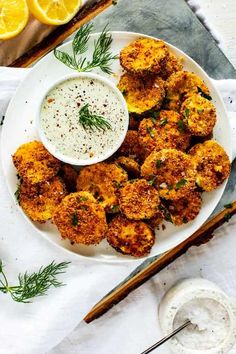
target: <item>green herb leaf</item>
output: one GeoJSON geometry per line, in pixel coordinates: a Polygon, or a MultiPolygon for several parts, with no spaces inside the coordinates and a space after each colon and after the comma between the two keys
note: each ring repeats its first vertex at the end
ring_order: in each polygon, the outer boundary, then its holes
{"type": "Polygon", "coordinates": [[[171,215],[168,211],[167,213],[167,210],[165,210],[164,215],[166,221],[173,223],[171,215]]]}
{"type": "Polygon", "coordinates": [[[156,168],[159,169],[160,169],[161,165],[162,165],[162,161],[161,160],[157,160],[156,163],[156,168]]]}
{"type": "Polygon", "coordinates": [[[205,109],[199,109],[201,108],[197,109],[197,111],[200,115],[204,110],[205,109]]]}
{"type": "Polygon", "coordinates": [[[0,279],[0,291],[4,293],[9,293],[14,301],[24,303],[30,303],[32,298],[45,295],[50,287],[59,287],[64,285],[63,283],[57,280],[57,275],[64,273],[70,262],[62,262],[58,264],[54,261],[45,267],[41,267],[38,272],[36,272],[29,274],[26,272],[18,275],[18,285],[14,286],[9,285],[9,283],[3,268],[2,262],[0,260],[0,277],[3,279],[0,279]]]}
{"type": "Polygon", "coordinates": [[[184,112],[185,117],[188,118],[190,113],[190,111],[187,107],[184,112]]]}
{"type": "Polygon", "coordinates": [[[174,188],[173,185],[169,184],[168,186],[167,184],[167,189],[170,190],[172,190],[174,188]]]}
{"type": "Polygon", "coordinates": [[[183,187],[187,182],[187,180],[186,179],[182,179],[176,183],[176,188],[177,190],[183,187]]]}
{"type": "Polygon", "coordinates": [[[80,196],[79,199],[80,202],[87,201],[88,199],[88,198],[84,196],[80,196]]]}
{"type": "Polygon", "coordinates": [[[184,132],[185,130],[185,126],[183,121],[182,120],[178,120],[177,124],[178,128],[178,129],[180,132],[184,132]]]}
{"type": "Polygon", "coordinates": [[[118,213],[120,210],[119,205],[112,205],[111,207],[111,211],[114,213],[118,213]]]}
{"type": "Polygon", "coordinates": [[[89,110],[89,104],[86,104],[80,109],[79,114],[79,121],[85,130],[89,129],[92,130],[96,129],[101,130],[111,129],[112,128],[110,123],[106,121],[106,120],[103,116],[95,115],[97,114],[92,114],[89,110]]]}
{"type": "Polygon", "coordinates": [[[183,218],[183,223],[185,224],[189,222],[188,218],[185,216],[183,218]]]}
{"type": "Polygon", "coordinates": [[[20,185],[18,185],[16,190],[14,194],[17,201],[18,202],[19,202],[20,196],[20,185]]]}
{"type": "Polygon", "coordinates": [[[202,97],[203,97],[209,100],[212,100],[212,97],[209,95],[205,93],[204,92],[200,87],[197,87],[198,91],[198,93],[200,93],[202,97]]]}
{"type": "Polygon", "coordinates": [[[151,180],[148,181],[149,185],[154,185],[155,182],[157,178],[157,176],[153,175],[149,177],[152,177],[151,180]]]}
{"type": "Polygon", "coordinates": [[[164,126],[168,123],[168,119],[166,118],[164,118],[160,120],[160,126],[164,126]]]}
{"type": "Polygon", "coordinates": [[[234,206],[233,205],[232,203],[227,203],[229,204],[225,204],[224,207],[228,209],[230,209],[234,206]]]}
{"type": "Polygon", "coordinates": [[[93,29],[93,25],[92,24],[88,24],[83,26],[79,29],[74,37],[72,44],[73,51],[75,55],[82,54],[86,52],[88,48],[88,41],[91,33],[93,29]]]}
{"type": "Polygon", "coordinates": [[[158,117],[159,119],[160,113],[161,112],[157,112],[153,111],[151,114],[151,119],[153,124],[156,124],[157,120],[158,117]]]}
{"type": "Polygon", "coordinates": [[[232,218],[233,214],[231,213],[227,213],[224,215],[224,219],[226,223],[227,222],[232,218]]]}
{"type": "Polygon", "coordinates": [[[151,127],[147,127],[147,131],[151,138],[154,138],[155,136],[153,129],[151,127]]]}
{"type": "Polygon", "coordinates": [[[57,49],[54,49],[54,55],[57,59],[70,68],[73,69],[77,70],[77,64],[74,58],[67,53],[65,52],[63,52],[57,49]]]}
{"type": "Polygon", "coordinates": [[[72,225],[73,226],[77,226],[78,224],[78,218],[77,213],[73,213],[71,221],[72,225]]]}
{"type": "Polygon", "coordinates": [[[121,92],[123,96],[127,96],[128,92],[126,89],[122,90],[121,92]]]}

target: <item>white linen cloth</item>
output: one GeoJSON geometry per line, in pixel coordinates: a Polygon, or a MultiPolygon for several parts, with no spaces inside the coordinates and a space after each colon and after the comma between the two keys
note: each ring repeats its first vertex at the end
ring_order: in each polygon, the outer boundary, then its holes
{"type": "MultiPolygon", "coordinates": [[[[60,261],[68,260],[72,262],[67,271],[61,278],[68,285],[58,289],[51,289],[48,296],[35,299],[32,304],[26,304],[14,303],[8,295],[0,293],[0,301],[1,305],[0,318],[1,327],[0,334],[0,354],[40,354],[48,352],[55,347],[50,353],[59,354],[63,353],[105,354],[109,353],[126,354],[137,353],[161,336],[156,315],[156,308],[161,295],[178,279],[184,276],[204,276],[215,281],[220,285],[230,294],[236,296],[235,280],[233,276],[236,270],[236,265],[234,261],[234,250],[235,246],[234,237],[235,228],[229,225],[235,224],[235,220],[218,230],[217,234],[227,234],[223,238],[218,237],[207,245],[193,249],[131,295],[108,314],[97,321],[89,325],[80,322],[91,307],[133,270],[137,267],[138,263],[119,264],[99,263],[81,259],[72,254],[70,255],[50,244],[39,235],[35,233],[22,217],[15,203],[9,196],[1,169],[0,172],[0,184],[1,194],[0,213],[1,217],[0,240],[0,257],[5,265],[8,276],[12,285],[16,280],[18,272],[33,271],[53,260],[60,261]],[[72,332],[60,345],[56,347],[70,332],[72,332]],[[71,331],[79,324],[76,330],[71,331]]],[[[24,69],[0,68],[0,105],[2,114],[17,85],[24,77],[30,69],[24,69]]],[[[228,111],[236,111],[236,80],[224,80],[217,83],[223,95],[228,111]]]]}

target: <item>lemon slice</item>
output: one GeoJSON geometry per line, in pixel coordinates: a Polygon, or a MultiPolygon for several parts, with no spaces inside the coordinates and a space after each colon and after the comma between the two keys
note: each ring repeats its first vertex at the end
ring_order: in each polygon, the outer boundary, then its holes
{"type": "Polygon", "coordinates": [[[68,22],[72,19],[79,9],[81,4],[81,0],[27,0],[28,5],[30,10],[35,17],[41,22],[50,25],[59,25],[64,24],[68,22]]]}
{"type": "Polygon", "coordinates": [[[29,13],[27,5],[26,0],[0,0],[0,39],[9,39],[19,34],[23,30],[27,23],[29,15],[29,13]]]}

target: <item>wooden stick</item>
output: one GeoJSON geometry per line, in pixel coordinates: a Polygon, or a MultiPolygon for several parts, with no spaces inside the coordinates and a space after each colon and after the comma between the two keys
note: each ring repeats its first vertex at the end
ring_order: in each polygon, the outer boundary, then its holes
{"type": "Polygon", "coordinates": [[[229,219],[232,215],[236,213],[236,202],[234,202],[231,208],[227,208],[202,225],[203,226],[187,239],[169,251],[163,254],[123,284],[119,286],[111,293],[106,296],[92,308],[90,312],[85,316],[84,321],[89,323],[106,313],[110,308],[122,300],[131,292],[136,289],[149,279],[186,252],[191,246],[199,246],[209,241],[213,236],[212,232],[229,219]]]}
{"type": "Polygon", "coordinates": [[[29,51],[13,62],[8,66],[12,67],[21,67],[21,68],[29,66],[53,49],[71,35],[75,31],[83,25],[92,19],[112,4],[112,0],[89,0],[79,11],[71,21],[64,25],[59,26],[51,33],[38,44],[33,47],[29,51]]]}

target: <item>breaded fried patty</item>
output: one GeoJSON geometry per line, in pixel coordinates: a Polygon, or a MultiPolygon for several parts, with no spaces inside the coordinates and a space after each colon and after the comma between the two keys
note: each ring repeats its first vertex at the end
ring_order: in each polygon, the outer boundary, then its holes
{"type": "Polygon", "coordinates": [[[208,192],[216,188],[226,179],[227,179],[230,173],[230,161],[228,156],[222,146],[213,140],[209,140],[201,144],[194,145],[189,152],[194,161],[196,165],[197,172],[196,183],[204,190],[208,192]]]}
{"type": "Polygon", "coordinates": [[[128,131],[122,144],[118,151],[118,154],[132,158],[136,161],[138,162],[142,162],[144,158],[144,152],[139,142],[139,135],[137,131],[132,130],[128,130],[128,131]]]}
{"type": "Polygon", "coordinates": [[[58,229],[61,234],[62,238],[66,238],[76,243],[85,244],[85,245],[98,244],[104,237],[107,228],[105,212],[102,206],[98,204],[91,194],[87,192],[79,192],[70,194],[66,197],[63,200],[54,213],[53,220],[58,229]]]}
{"type": "Polygon", "coordinates": [[[181,225],[189,222],[196,218],[196,217],[200,211],[201,207],[202,200],[201,195],[198,191],[194,190],[192,190],[184,197],[174,201],[170,201],[170,200],[164,202],[164,204],[170,214],[171,219],[174,224],[177,225],[181,225]]]}
{"type": "Polygon", "coordinates": [[[76,189],[76,184],[78,173],[71,165],[65,163],[64,165],[63,163],[59,171],[59,174],[62,178],[66,186],[67,191],[70,193],[74,192],[78,189],[76,189]]]}
{"type": "Polygon", "coordinates": [[[209,135],[212,131],[216,122],[216,110],[213,104],[206,98],[202,97],[198,94],[193,94],[188,98],[184,101],[181,107],[181,113],[185,119],[187,123],[188,129],[192,135],[199,136],[205,136],[209,135]]]}
{"type": "Polygon", "coordinates": [[[126,101],[128,109],[130,113],[142,114],[152,109],[158,109],[161,107],[163,100],[165,96],[165,88],[164,81],[160,78],[156,77],[156,78],[149,77],[144,80],[130,74],[126,73],[122,75],[118,84],[118,88],[122,93],[126,101]]]}
{"type": "Polygon", "coordinates": [[[162,68],[159,74],[159,76],[160,76],[165,80],[172,74],[175,72],[180,71],[183,69],[183,65],[182,64],[181,59],[177,58],[173,53],[169,53],[169,56],[167,60],[163,62],[162,68]]]}
{"type": "Polygon", "coordinates": [[[166,92],[165,108],[176,111],[179,111],[184,100],[193,94],[198,93],[205,96],[210,98],[209,94],[209,90],[203,81],[195,74],[190,72],[184,71],[179,71],[174,73],[167,79],[166,84],[167,94],[166,92]]]}
{"type": "Polygon", "coordinates": [[[154,215],[154,216],[147,220],[146,221],[149,226],[154,230],[160,226],[160,225],[164,220],[164,213],[159,209],[161,208],[159,208],[154,215]]]}
{"type": "Polygon", "coordinates": [[[77,180],[77,191],[87,191],[91,193],[105,210],[109,213],[112,213],[114,208],[117,208],[118,203],[118,199],[116,193],[118,188],[119,188],[128,180],[128,176],[126,172],[122,168],[117,165],[113,163],[107,163],[103,162],[105,163],[100,163],[83,168],[79,173],[77,180]]]}
{"type": "Polygon", "coordinates": [[[163,149],[158,152],[154,151],[148,156],[141,167],[141,176],[152,182],[154,186],[158,189],[160,197],[167,199],[175,200],[180,198],[186,195],[190,190],[194,189],[196,176],[196,171],[193,163],[191,157],[184,153],[180,151],[172,149],[163,149]]]}
{"type": "Polygon", "coordinates": [[[122,67],[127,71],[137,76],[143,77],[149,75],[157,74],[159,73],[164,62],[168,57],[169,53],[166,45],[163,41],[149,38],[140,38],[130,43],[128,46],[127,46],[122,49],[120,53],[120,62],[122,67]]]}
{"type": "Polygon", "coordinates": [[[61,164],[62,163],[58,160],[47,151],[41,142],[37,141],[32,141],[24,144],[19,147],[12,157],[13,158],[13,162],[20,176],[26,181],[31,184],[38,183],[48,180],[57,174],[61,164]]]}
{"type": "Polygon", "coordinates": [[[155,241],[155,236],[153,232],[145,222],[139,221],[130,220],[124,217],[119,215],[114,218],[108,225],[108,230],[106,236],[108,242],[115,250],[124,254],[129,255],[136,257],[143,257],[149,253],[155,241]]]}
{"type": "Polygon", "coordinates": [[[28,184],[27,182],[23,181],[19,188],[19,203],[24,211],[33,221],[37,221],[41,223],[45,222],[47,220],[51,219],[56,208],[67,194],[65,186],[61,179],[55,175],[51,180],[37,184],[28,184]]]}
{"type": "Polygon", "coordinates": [[[161,111],[158,117],[154,118],[155,117],[144,119],[142,120],[139,127],[139,140],[140,144],[148,155],[154,150],[158,151],[162,149],[169,148],[173,148],[178,150],[185,151],[189,145],[191,136],[187,130],[184,122],[181,116],[177,112],[171,111],[161,111]]]}
{"type": "Polygon", "coordinates": [[[115,161],[115,163],[122,167],[128,174],[128,176],[133,178],[134,177],[138,177],[140,174],[140,167],[138,163],[133,159],[129,157],[123,156],[119,156],[115,161]]]}
{"type": "Polygon", "coordinates": [[[157,211],[158,206],[160,202],[159,196],[157,190],[152,186],[144,179],[140,179],[138,180],[130,181],[126,183],[126,185],[119,190],[119,204],[121,212],[128,218],[136,220],[143,219],[148,219],[155,215],[157,211]]]}

